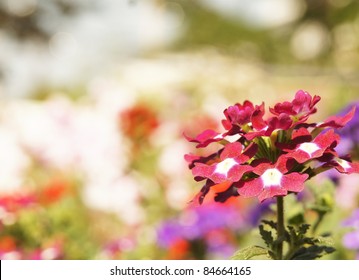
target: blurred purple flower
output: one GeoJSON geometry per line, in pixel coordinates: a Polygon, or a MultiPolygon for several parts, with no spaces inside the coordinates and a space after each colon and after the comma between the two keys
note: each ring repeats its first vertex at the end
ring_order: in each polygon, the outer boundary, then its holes
{"type": "MultiPolygon", "coordinates": [[[[275,203],[276,200],[272,198],[264,201],[261,203],[255,204],[248,212],[246,216],[246,219],[251,226],[254,227],[258,226],[258,225],[263,217],[263,214],[267,213],[271,211],[270,206],[275,203]]],[[[298,196],[300,194],[299,192],[298,196]]]]}
{"type": "Polygon", "coordinates": [[[239,207],[238,205],[213,203],[205,204],[200,207],[193,207],[182,212],[180,216],[175,218],[164,221],[158,228],[157,233],[158,244],[162,247],[168,249],[181,240],[194,241],[199,240],[204,241],[207,253],[216,255],[222,257],[227,257],[234,253],[236,246],[235,242],[236,240],[235,236],[257,225],[264,212],[268,212],[271,200],[262,204],[256,204],[248,208],[239,207]]]}
{"type": "Polygon", "coordinates": [[[353,250],[357,250],[357,257],[359,257],[359,209],[356,209],[353,213],[351,217],[350,217],[344,221],[343,222],[343,226],[348,227],[350,227],[354,229],[354,231],[347,233],[343,238],[343,243],[346,248],[353,250]]]}
{"type": "Polygon", "coordinates": [[[345,155],[351,152],[352,149],[359,145],[359,101],[351,103],[336,115],[341,116],[343,116],[349,112],[354,106],[356,109],[355,113],[353,117],[344,127],[339,130],[335,131],[340,135],[341,139],[336,149],[339,155],[340,156],[345,155]]]}
{"type": "MultiPolygon", "coordinates": [[[[335,148],[340,158],[341,157],[351,154],[353,159],[359,158],[358,150],[359,146],[359,101],[356,101],[349,104],[340,111],[336,116],[344,116],[353,109],[354,106],[356,110],[353,117],[346,125],[339,129],[336,129],[335,132],[340,136],[340,140],[335,148]]],[[[336,185],[340,184],[341,179],[343,176],[333,169],[330,169],[322,174],[322,177],[328,178],[332,180],[336,185]]]]}

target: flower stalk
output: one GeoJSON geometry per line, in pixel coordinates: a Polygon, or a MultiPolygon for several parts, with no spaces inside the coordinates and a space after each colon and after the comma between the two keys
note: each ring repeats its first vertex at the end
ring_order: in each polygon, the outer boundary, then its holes
{"type": "Polygon", "coordinates": [[[277,257],[279,260],[283,259],[283,242],[285,238],[284,233],[285,235],[284,215],[284,201],[283,197],[279,196],[281,197],[277,197],[277,243],[278,241],[277,247],[277,251],[276,253],[277,257]]]}

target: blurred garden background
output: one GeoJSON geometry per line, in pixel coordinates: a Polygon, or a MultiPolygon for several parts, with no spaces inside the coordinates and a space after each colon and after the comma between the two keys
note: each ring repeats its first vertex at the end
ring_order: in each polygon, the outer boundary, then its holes
{"type": "MultiPolygon", "coordinates": [[[[230,105],[247,100],[272,106],[279,101],[292,100],[296,91],[302,89],[322,98],[313,121],[320,121],[333,114],[339,114],[354,102],[359,106],[359,1],[352,0],[46,0],[0,0],[0,259],[228,259],[236,250],[261,241],[257,228],[261,217],[273,216],[271,201],[260,204],[254,199],[231,198],[226,204],[209,201],[200,206],[189,203],[202,186],[194,181],[183,156],[196,149],[182,134],[194,136],[207,127],[219,131],[224,109],[230,105]]],[[[331,232],[336,252],[326,257],[332,259],[359,259],[359,175],[342,176],[325,173],[313,179],[299,199],[292,195],[287,198],[286,216],[288,223],[302,217],[314,224],[319,221],[317,231],[323,234],[331,232]]],[[[356,116],[341,133],[343,154],[350,153],[359,160],[359,107],[356,116]]]]}

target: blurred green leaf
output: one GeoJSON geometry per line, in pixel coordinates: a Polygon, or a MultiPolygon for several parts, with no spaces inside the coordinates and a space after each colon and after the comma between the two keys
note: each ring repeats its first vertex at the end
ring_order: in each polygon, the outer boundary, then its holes
{"type": "Polygon", "coordinates": [[[231,260],[248,260],[256,256],[266,255],[269,256],[268,251],[268,250],[262,247],[258,246],[249,246],[249,247],[239,250],[236,252],[234,254],[231,258],[231,260]]]}

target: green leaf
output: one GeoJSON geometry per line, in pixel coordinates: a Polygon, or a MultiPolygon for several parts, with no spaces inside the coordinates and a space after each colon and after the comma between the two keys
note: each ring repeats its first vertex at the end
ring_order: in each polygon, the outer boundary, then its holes
{"type": "Polygon", "coordinates": [[[271,248],[271,247],[273,244],[274,238],[273,240],[272,233],[269,231],[265,230],[263,225],[260,225],[259,228],[260,234],[262,238],[263,239],[267,246],[271,248]]]}
{"type": "Polygon", "coordinates": [[[289,218],[288,221],[289,224],[298,225],[304,222],[304,214],[302,213],[298,213],[294,215],[289,218]]]}
{"type": "Polygon", "coordinates": [[[264,220],[260,221],[264,224],[268,225],[272,228],[276,230],[277,228],[277,223],[276,223],[272,221],[264,220]]]}
{"type": "Polygon", "coordinates": [[[330,247],[334,246],[335,242],[334,242],[333,238],[326,236],[321,236],[315,239],[316,243],[316,244],[320,244],[321,245],[330,247]]]}
{"type": "Polygon", "coordinates": [[[308,224],[303,224],[299,226],[299,228],[298,233],[304,235],[305,235],[310,227],[310,225],[308,224]]]}
{"type": "Polygon", "coordinates": [[[322,246],[315,245],[314,245],[307,247],[303,247],[296,251],[291,258],[291,259],[296,260],[313,260],[321,257],[324,255],[329,254],[335,251],[336,250],[332,247],[322,246]]]}
{"type": "Polygon", "coordinates": [[[249,246],[249,247],[239,250],[236,252],[234,254],[230,259],[233,260],[248,260],[256,256],[265,255],[269,256],[268,250],[262,247],[258,246],[249,246]]]}

